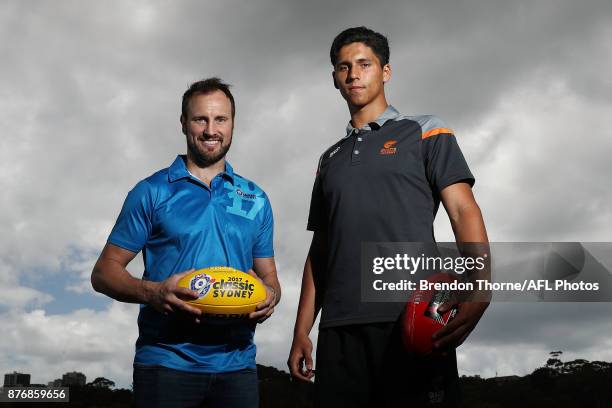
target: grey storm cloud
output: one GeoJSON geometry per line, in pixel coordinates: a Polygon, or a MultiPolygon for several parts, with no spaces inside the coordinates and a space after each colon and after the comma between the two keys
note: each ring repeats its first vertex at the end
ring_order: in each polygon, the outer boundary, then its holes
{"type": "MultiPolygon", "coordinates": [[[[25,287],[24,282],[44,269],[50,278],[67,273],[87,288],[87,272],[106,239],[126,193],[139,180],[170,164],[185,148],[179,124],[181,94],[192,81],[216,74],[233,85],[237,106],[236,126],[229,160],[238,172],[256,181],[270,195],[275,216],[276,256],[285,295],[275,317],[258,329],[259,362],[283,367],[288,352],[302,269],[311,235],[305,229],[310,193],[319,154],[341,137],[349,117],[346,105],[332,85],[328,53],[333,36],[346,27],[365,24],[389,36],[393,77],[387,88],[388,100],[405,114],[437,113],[454,129],[477,180],[475,190],[492,241],[609,241],[612,225],[609,153],[612,149],[611,132],[603,120],[612,110],[612,83],[606,73],[612,71],[612,4],[608,1],[382,1],[267,1],[89,2],[65,1],[4,1],[0,6],[0,52],[3,57],[0,80],[0,229],[0,293],[22,294],[23,301],[9,297],[18,309],[35,303],[41,310],[53,295],[25,287]],[[82,254],[74,265],[65,264],[74,251],[82,254]]],[[[494,304],[465,346],[471,370],[486,372],[488,359],[479,360],[469,350],[486,343],[511,348],[514,341],[540,349],[555,348],[558,338],[567,338],[567,349],[590,350],[612,330],[603,317],[609,314],[610,304],[530,305],[494,304]]],[[[16,310],[7,315],[0,316],[10,322],[17,337],[25,337],[32,330],[20,325],[16,310]]],[[[438,240],[453,239],[443,209],[436,224],[438,240]]],[[[89,314],[77,312],[63,317],[40,319],[47,324],[62,324],[64,318],[76,321],[89,314]]],[[[118,308],[109,306],[103,317],[112,323],[118,308]]],[[[104,357],[90,356],[101,374],[104,357]]],[[[129,268],[135,276],[142,272],[141,262],[129,268]]],[[[84,350],[76,349],[75,356],[88,356],[84,350]]],[[[116,363],[129,371],[129,361],[116,363]]],[[[2,349],[0,362],[10,361],[2,349]]]]}
{"type": "Polygon", "coordinates": [[[478,337],[491,343],[509,345],[520,343],[527,344],[549,344],[554,348],[573,350],[584,350],[598,345],[601,341],[600,333],[609,333],[612,329],[612,322],[606,317],[612,310],[610,303],[533,303],[529,304],[493,304],[489,313],[489,324],[484,324],[479,329],[478,337]],[[594,326],[599,328],[599,334],[593,331],[594,326]],[[491,324],[494,320],[498,324],[491,324]],[[567,330],[570,325],[572,330],[567,330]],[[521,327],[517,332],[516,327],[521,327]]]}

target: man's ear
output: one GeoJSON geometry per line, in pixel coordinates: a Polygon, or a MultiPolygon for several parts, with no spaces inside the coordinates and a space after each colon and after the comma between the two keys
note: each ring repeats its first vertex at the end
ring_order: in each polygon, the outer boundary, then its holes
{"type": "Polygon", "coordinates": [[[185,135],[186,131],[186,122],[185,118],[181,113],[180,118],[180,120],[182,131],[185,135]]]}
{"type": "Polygon", "coordinates": [[[339,87],[336,80],[335,75],[335,71],[332,71],[332,75],[334,87],[337,89],[339,89],[339,87]]]}
{"type": "Polygon", "coordinates": [[[389,64],[385,64],[383,67],[383,83],[384,83],[388,82],[391,78],[391,76],[392,72],[391,67],[389,64]]]}

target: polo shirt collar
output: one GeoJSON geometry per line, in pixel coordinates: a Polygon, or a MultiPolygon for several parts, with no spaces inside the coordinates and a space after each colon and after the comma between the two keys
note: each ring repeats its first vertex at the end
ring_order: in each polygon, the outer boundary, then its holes
{"type": "MultiPolygon", "coordinates": [[[[186,155],[178,155],[174,161],[168,169],[168,173],[169,181],[172,182],[185,178],[190,178],[191,175],[186,166],[186,155]]],[[[234,172],[232,167],[226,159],[225,164],[225,171],[220,174],[234,184],[234,172]]]]}
{"type": "MultiPolygon", "coordinates": [[[[375,130],[383,126],[387,121],[392,120],[400,116],[399,112],[391,105],[388,105],[385,111],[374,121],[367,124],[362,128],[365,130],[375,130]]],[[[352,127],[351,121],[349,121],[346,130],[346,137],[350,136],[356,128],[352,127]]]]}

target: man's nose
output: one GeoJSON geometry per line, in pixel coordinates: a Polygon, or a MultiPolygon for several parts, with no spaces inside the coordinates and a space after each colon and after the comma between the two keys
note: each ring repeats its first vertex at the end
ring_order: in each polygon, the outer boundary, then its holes
{"type": "Polygon", "coordinates": [[[348,74],[347,79],[351,81],[354,80],[359,79],[360,75],[360,71],[359,71],[358,67],[351,67],[349,70],[348,74]]]}
{"type": "Polygon", "coordinates": [[[206,125],[204,129],[204,133],[208,135],[214,135],[216,132],[216,126],[214,122],[215,121],[209,121],[206,125]]]}

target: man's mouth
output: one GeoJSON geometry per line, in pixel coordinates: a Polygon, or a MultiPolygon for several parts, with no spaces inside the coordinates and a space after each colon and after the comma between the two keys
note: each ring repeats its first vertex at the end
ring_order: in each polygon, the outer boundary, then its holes
{"type": "Polygon", "coordinates": [[[216,138],[204,138],[200,137],[199,140],[207,147],[215,147],[221,144],[222,143],[222,139],[216,138]]]}

